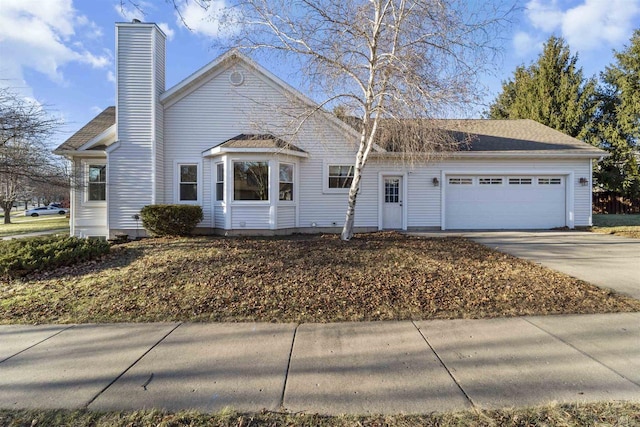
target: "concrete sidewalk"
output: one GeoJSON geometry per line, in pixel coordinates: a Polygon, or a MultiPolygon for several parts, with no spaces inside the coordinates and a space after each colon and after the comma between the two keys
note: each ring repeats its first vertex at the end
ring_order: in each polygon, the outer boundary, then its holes
{"type": "Polygon", "coordinates": [[[528,317],[500,319],[312,324],[221,323],[213,324],[170,323],[82,325],[0,326],[0,408],[88,408],[94,410],[115,410],[148,408],[218,410],[228,406],[241,411],[278,410],[327,414],[424,413],[466,409],[471,407],[494,408],[544,404],[551,402],[579,402],[605,400],[640,400],[640,313],[597,315],[528,317]]]}

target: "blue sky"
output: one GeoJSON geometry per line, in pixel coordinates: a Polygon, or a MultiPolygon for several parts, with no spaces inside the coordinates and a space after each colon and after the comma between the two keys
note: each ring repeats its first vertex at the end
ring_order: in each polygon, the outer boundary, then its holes
{"type": "MultiPolygon", "coordinates": [[[[214,41],[224,35],[224,30],[192,0],[179,2],[183,17],[191,29],[185,27],[171,6],[163,0],[133,0],[146,11],[144,16],[127,0],[122,9],[120,0],[0,0],[0,86],[9,86],[47,106],[67,123],[51,143],[56,146],[107,106],[114,105],[114,22],[129,21],[133,18],[158,23],[167,35],[167,88],[172,86],[221,53],[211,47],[214,41]]],[[[588,76],[596,74],[613,61],[612,49],[621,50],[627,44],[635,28],[640,28],[640,0],[521,0],[512,24],[503,32],[504,50],[497,75],[487,75],[482,79],[489,90],[488,103],[499,90],[501,80],[509,78],[517,65],[535,60],[541,50],[543,42],[552,34],[565,37],[573,53],[579,52],[579,64],[588,76]]],[[[296,87],[296,82],[275,64],[261,63],[267,68],[296,87]]],[[[211,10],[223,7],[226,0],[211,0],[211,10]]]]}

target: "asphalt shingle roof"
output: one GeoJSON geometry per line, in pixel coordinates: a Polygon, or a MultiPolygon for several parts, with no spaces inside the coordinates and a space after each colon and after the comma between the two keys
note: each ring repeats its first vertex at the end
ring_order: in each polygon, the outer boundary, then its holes
{"type": "Polygon", "coordinates": [[[115,106],[110,106],[105,109],[58,147],[57,147],[55,151],[71,151],[76,150],[89,141],[116,123],[116,119],[115,115],[116,111],[115,106]]]}
{"type": "Polygon", "coordinates": [[[530,119],[500,120],[473,119],[469,120],[446,120],[438,121],[436,126],[453,134],[454,138],[459,141],[467,140],[469,144],[460,146],[461,151],[481,152],[493,151],[597,151],[596,148],[584,142],[530,119]]]}
{"type": "Polygon", "coordinates": [[[304,153],[305,151],[296,146],[285,141],[270,134],[241,134],[225,141],[219,145],[220,147],[235,148],[268,148],[287,149],[304,153]]]}

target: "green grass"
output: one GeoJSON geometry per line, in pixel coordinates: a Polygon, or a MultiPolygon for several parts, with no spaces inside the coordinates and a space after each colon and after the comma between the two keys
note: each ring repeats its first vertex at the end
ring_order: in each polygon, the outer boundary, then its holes
{"type": "Polygon", "coordinates": [[[626,402],[598,402],[579,404],[554,404],[536,407],[496,410],[474,410],[422,415],[385,415],[355,416],[351,415],[331,416],[298,413],[296,414],[265,411],[257,413],[240,413],[230,410],[209,414],[193,411],[169,412],[158,410],[150,410],[111,412],[95,412],[84,410],[71,411],[65,410],[0,410],[0,425],[8,427],[59,426],[90,427],[149,427],[153,426],[174,427],[182,426],[199,427],[211,426],[246,427],[275,426],[364,427],[399,426],[403,427],[424,426],[455,427],[532,426],[608,426],[630,427],[640,425],[640,403],[626,402]]]}
{"type": "Polygon", "coordinates": [[[41,231],[66,229],[67,234],[69,229],[69,219],[64,216],[55,215],[36,217],[28,217],[16,215],[12,215],[11,219],[12,224],[3,224],[3,218],[0,218],[0,237],[41,231]]]}
{"type": "Polygon", "coordinates": [[[640,301],[616,294],[543,267],[493,250],[463,238],[420,238],[391,233],[357,235],[351,242],[341,242],[337,236],[298,236],[271,238],[235,238],[213,237],[148,239],[112,247],[111,254],[101,260],[12,280],[0,287],[0,323],[83,323],[172,321],[205,321],[320,322],[463,318],[481,318],[529,315],[595,313],[640,311],[640,301]]]}
{"type": "Polygon", "coordinates": [[[640,214],[620,215],[614,215],[604,214],[602,215],[593,215],[593,221],[594,225],[591,229],[591,231],[598,233],[615,235],[634,238],[640,238],[640,214]]]}
{"type": "Polygon", "coordinates": [[[607,214],[593,214],[593,222],[594,226],[604,227],[625,226],[640,226],[640,214],[619,215],[607,214]]]}

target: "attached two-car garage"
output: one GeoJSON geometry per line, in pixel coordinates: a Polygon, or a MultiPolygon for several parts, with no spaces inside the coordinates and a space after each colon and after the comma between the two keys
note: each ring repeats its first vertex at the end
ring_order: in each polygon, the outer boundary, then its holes
{"type": "Polygon", "coordinates": [[[567,194],[566,185],[567,177],[563,175],[446,175],[444,182],[444,228],[449,229],[548,229],[567,225],[567,194]]]}

